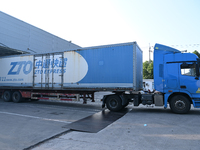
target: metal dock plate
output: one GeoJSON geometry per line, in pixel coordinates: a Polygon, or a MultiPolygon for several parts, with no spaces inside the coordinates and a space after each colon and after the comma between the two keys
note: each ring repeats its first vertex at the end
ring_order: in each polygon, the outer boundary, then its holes
{"type": "Polygon", "coordinates": [[[107,109],[100,112],[99,112],[87,117],[72,123],[66,126],[63,127],[67,128],[70,128],[71,130],[85,132],[96,133],[103,129],[117,120],[123,116],[128,112],[130,111],[130,110],[126,108],[119,112],[112,112],[108,110],[107,109]]]}

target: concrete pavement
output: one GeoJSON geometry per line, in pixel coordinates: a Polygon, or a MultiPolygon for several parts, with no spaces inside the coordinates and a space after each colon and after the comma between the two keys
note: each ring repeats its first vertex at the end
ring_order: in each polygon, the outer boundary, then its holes
{"type": "Polygon", "coordinates": [[[118,120],[104,129],[97,133],[89,133],[72,131],[48,141],[33,148],[33,150],[87,150],[91,149],[100,150],[108,150],[112,149],[119,150],[134,150],[132,149],[141,150],[175,150],[179,149],[184,150],[199,150],[200,146],[200,110],[192,108],[190,113],[182,115],[176,114],[171,113],[170,109],[157,108],[151,107],[145,108],[145,106],[141,106],[139,107],[135,107],[128,113],[123,117],[118,120]]]}
{"type": "Polygon", "coordinates": [[[86,105],[73,103],[67,103],[45,102],[29,102],[21,103],[3,102],[1,99],[0,102],[0,150],[21,150],[35,144],[50,138],[61,133],[68,131],[68,129],[62,127],[73,122],[81,119],[91,115],[97,112],[101,111],[101,107],[97,105],[89,105],[91,104],[86,105]]]}

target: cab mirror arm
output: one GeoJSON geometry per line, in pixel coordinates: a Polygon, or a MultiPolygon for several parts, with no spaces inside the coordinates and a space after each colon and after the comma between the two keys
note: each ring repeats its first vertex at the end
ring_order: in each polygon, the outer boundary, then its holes
{"type": "Polygon", "coordinates": [[[199,66],[200,65],[196,64],[196,75],[195,79],[198,80],[199,80],[199,66]]]}

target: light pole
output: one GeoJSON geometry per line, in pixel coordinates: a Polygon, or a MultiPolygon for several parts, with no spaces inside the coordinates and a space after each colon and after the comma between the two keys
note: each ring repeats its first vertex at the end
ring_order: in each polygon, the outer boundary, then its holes
{"type": "Polygon", "coordinates": [[[152,53],[151,47],[149,42],[149,64],[151,60],[151,51],[152,53]]]}

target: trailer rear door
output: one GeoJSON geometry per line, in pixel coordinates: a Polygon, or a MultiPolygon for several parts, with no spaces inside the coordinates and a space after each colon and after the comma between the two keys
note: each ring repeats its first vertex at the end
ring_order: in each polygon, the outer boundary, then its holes
{"type": "Polygon", "coordinates": [[[54,54],[49,54],[37,55],[35,56],[34,79],[34,87],[39,88],[47,89],[62,88],[63,84],[62,78],[63,74],[63,67],[64,63],[63,58],[63,53],[58,53],[54,54]]]}

